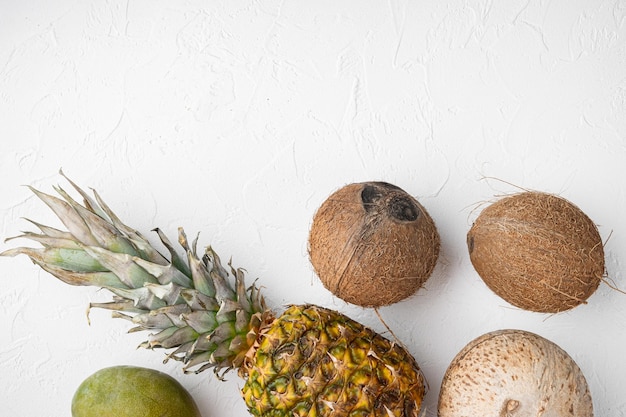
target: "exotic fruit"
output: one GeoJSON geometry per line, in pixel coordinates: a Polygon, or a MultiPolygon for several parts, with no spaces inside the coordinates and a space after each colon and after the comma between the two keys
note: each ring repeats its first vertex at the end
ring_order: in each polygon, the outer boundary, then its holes
{"type": "Polygon", "coordinates": [[[580,209],[568,201],[551,194],[536,192],[523,192],[502,199],[485,208],[476,219],[467,236],[467,242],[471,261],[475,269],[489,288],[512,305],[531,311],[553,313],[564,311],[585,303],[598,287],[605,271],[603,245],[596,226],[580,209]]]}
{"type": "Polygon", "coordinates": [[[436,264],[440,246],[440,240],[435,224],[423,206],[414,198],[398,187],[384,182],[366,182],[347,185],[330,195],[317,211],[314,217],[309,236],[309,256],[315,271],[326,288],[343,300],[360,306],[375,307],[394,303],[413,295],[430,276],[436,264]]]}
{"type": "Polygon", "coordinates": [[[106,303],[93,303],[89,306],[112,310],[114,317],[124,318],[134,325],[131,331],[146,330],[152,332],[142,347],[173,349],[166,357],[184,362],[186,371],[194,367],[196,373],[211,367],[219,377],[231,369],[237,369],[245,381],[242,394],[250,413],[259,417],[329,416],[418,417],[425,392],[425,380],[414,358],[403,348],[339,312],[311,305],[291,305],[280,315],[268,309],[256,285],[245,286],[243,270],[230,267],[230,274],[223,266],[217,254],[209,247],[200,258],[197,253],[195,240],[190,246],[181,228],[178,240],[187,256],[181,257],[172,244],[160,230],[155,230],[170,257],[163,256],[140,233],[122,223],[95,191],[93,198],[69,181],[85,201],[81,205],[61,188],[57,188],[60,198],[32,189],[59,217],[68,231],[63,231],[33,222],[40,230],[39,234],[28,232],[21,236],[38,242],[44,247],[39,249],[23,247],[7,250],[1,256],[25,254],[45,270],[68,284],[98,286],[113,292],[113,301],[106,303]]]}
{"type": "Polygon", "coordinates": [[[440,392],[438,407],[438,417],[495,416],[593,417],[592,399],[584,376],[578,366],[564,350],[552,342],[533,333],[519,330],[499,330],[481,336],[472,341],[459,352],[449,366],[444,376],[440,392]]]}
{"type": "Polygon", "coordinates": [[[72,417],[202,417],[192,397],[178,381],[169,375],[152,369],[133,366],[112,366],[98,371],[86,378],[77,389],[72,400],[72,417]]]}

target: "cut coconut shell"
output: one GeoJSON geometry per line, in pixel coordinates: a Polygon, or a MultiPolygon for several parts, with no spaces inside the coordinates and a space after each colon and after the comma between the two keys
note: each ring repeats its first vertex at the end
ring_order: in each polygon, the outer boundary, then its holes
{"type": "Polygon", "coordinates": [[[564,311],[584,303],[597,289],[605,271],[603,245],[597,228],[590,218],[571,202],[551,194],[536,192],[524,192],[504,198],[483,209],[466,236],[471,261],[476,271],[491,290],[514,306],[531,311],[553,313],[564,311]]]}
{"type": "Polygon", "coordinates": [[[593,417],[592,400],[585,377],[575,361],[561,348],[554,343],[536,334],[520,330],[499,330],[481,336],[473,340],[458,353],[449,366],[444,376],[439,396],[438,417],[498,416],[525,417],[541,416],[546,417],[593,417]]]}
{"type": "Polygon", "coordinates": [[[414,198],[397,186],[383,182],[365,182],[350,184],[341,188],[329,196],[315,214],[309,236],[309,256],[315,271],[326,288],[343,300],[360,306],[375,307],[394,303],[413,295],[430,276],[436,264],[440,246],[440,240],[435,224],[423,206],[414,198]]]}

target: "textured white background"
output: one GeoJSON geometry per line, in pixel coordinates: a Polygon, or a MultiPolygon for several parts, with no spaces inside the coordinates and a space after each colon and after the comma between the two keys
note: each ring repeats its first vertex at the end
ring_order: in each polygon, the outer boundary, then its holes
{"type": "MultiPolygon", "coordinates": [[[[308,229],[315,210],[334,189],[353,181],[384,180],[402,187],[421,201],[437,223],[444,245],[436,272],[414,298],[380,310],[382,317],[416,357],[428,378],[427,415],[434,417],[441,378],[452,357],[468,342],[484,332],[509,327],[534,331],[558,343],[578,362],[590,384],[597,416],[626,416],[626,297],[603,284],[586,305],[554,316],[518,311],[491,293],[470,266],[464,238],[482,203],[519,189],[505,183],[559,194],[580,206],[598,225],[605,243],[608,278],[624,289],[626,257],[626,0],[306,1],[168,1],[0,0],[0,236],[12,236],[29,227],[21,216],[58,226],[51,213],[21,185],[30,184],[49,192],[60,182],[59,167],[82,186],[97,188],[122,219],[144,233],[159,225],[173,238],[179,225],[191,235],[200,230],[200,244],[212,246],[263,284],[269,304],[278,308],[283,304],[311,302],[338,309],[381,332],[385,330],[373,311],[351,306],[331,296],[316,279],[306,255],[308,229]]],[[[127,322],[110,319],[108,312],[92,311],[90,327],[84,313],[89,301],[107,301],[109,296],[94,289],[65,286],[23,258],[0,258],[0,407],[4,416],[67,416],[73,391],[86,376],[107,365],[132,364],[166,370],[190,389],[206,417],[248,415],[238,391],[243,382],[233,372],[224,383],[210,373],[183,375],[177,363],[162,364],[164,352],[135,350],[145,335],[126,334],[127,322]]],[[[16,246],[8,241],[0,249],[16,246]]]]}

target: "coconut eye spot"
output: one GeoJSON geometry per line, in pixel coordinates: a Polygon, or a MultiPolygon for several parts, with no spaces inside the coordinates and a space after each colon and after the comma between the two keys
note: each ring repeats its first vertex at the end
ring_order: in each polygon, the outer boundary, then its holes
{"type": "Polygon", "coordinates": [[[361,193],[361,200],[366,211],[370,211],[378,200],[382,197],[381,193],[375,186],[371,185],[365,185],[361,193]]]}
{"type": "Polygon", "coordinates": [[[391,199],[389,206],[389,212],[391,216],[398,220],[403,221],[416,221],[420,214],[419,210],[408,198],[404,197],[395,197],[391,199]]]}

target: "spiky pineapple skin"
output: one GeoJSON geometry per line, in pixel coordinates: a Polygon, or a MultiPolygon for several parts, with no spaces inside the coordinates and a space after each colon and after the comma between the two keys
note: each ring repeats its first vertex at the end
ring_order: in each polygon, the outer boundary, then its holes
{"type": "Polygon", "coordinates": [[[414,417],[418,415],[425,390],[425,381],[418,366],[413,358],[405,349],[339,312],[313,305],[293,305],[277,318],[261,336],[242,394],[251,413],[258,417],[316,416],[335,417],[414,417]]]}

